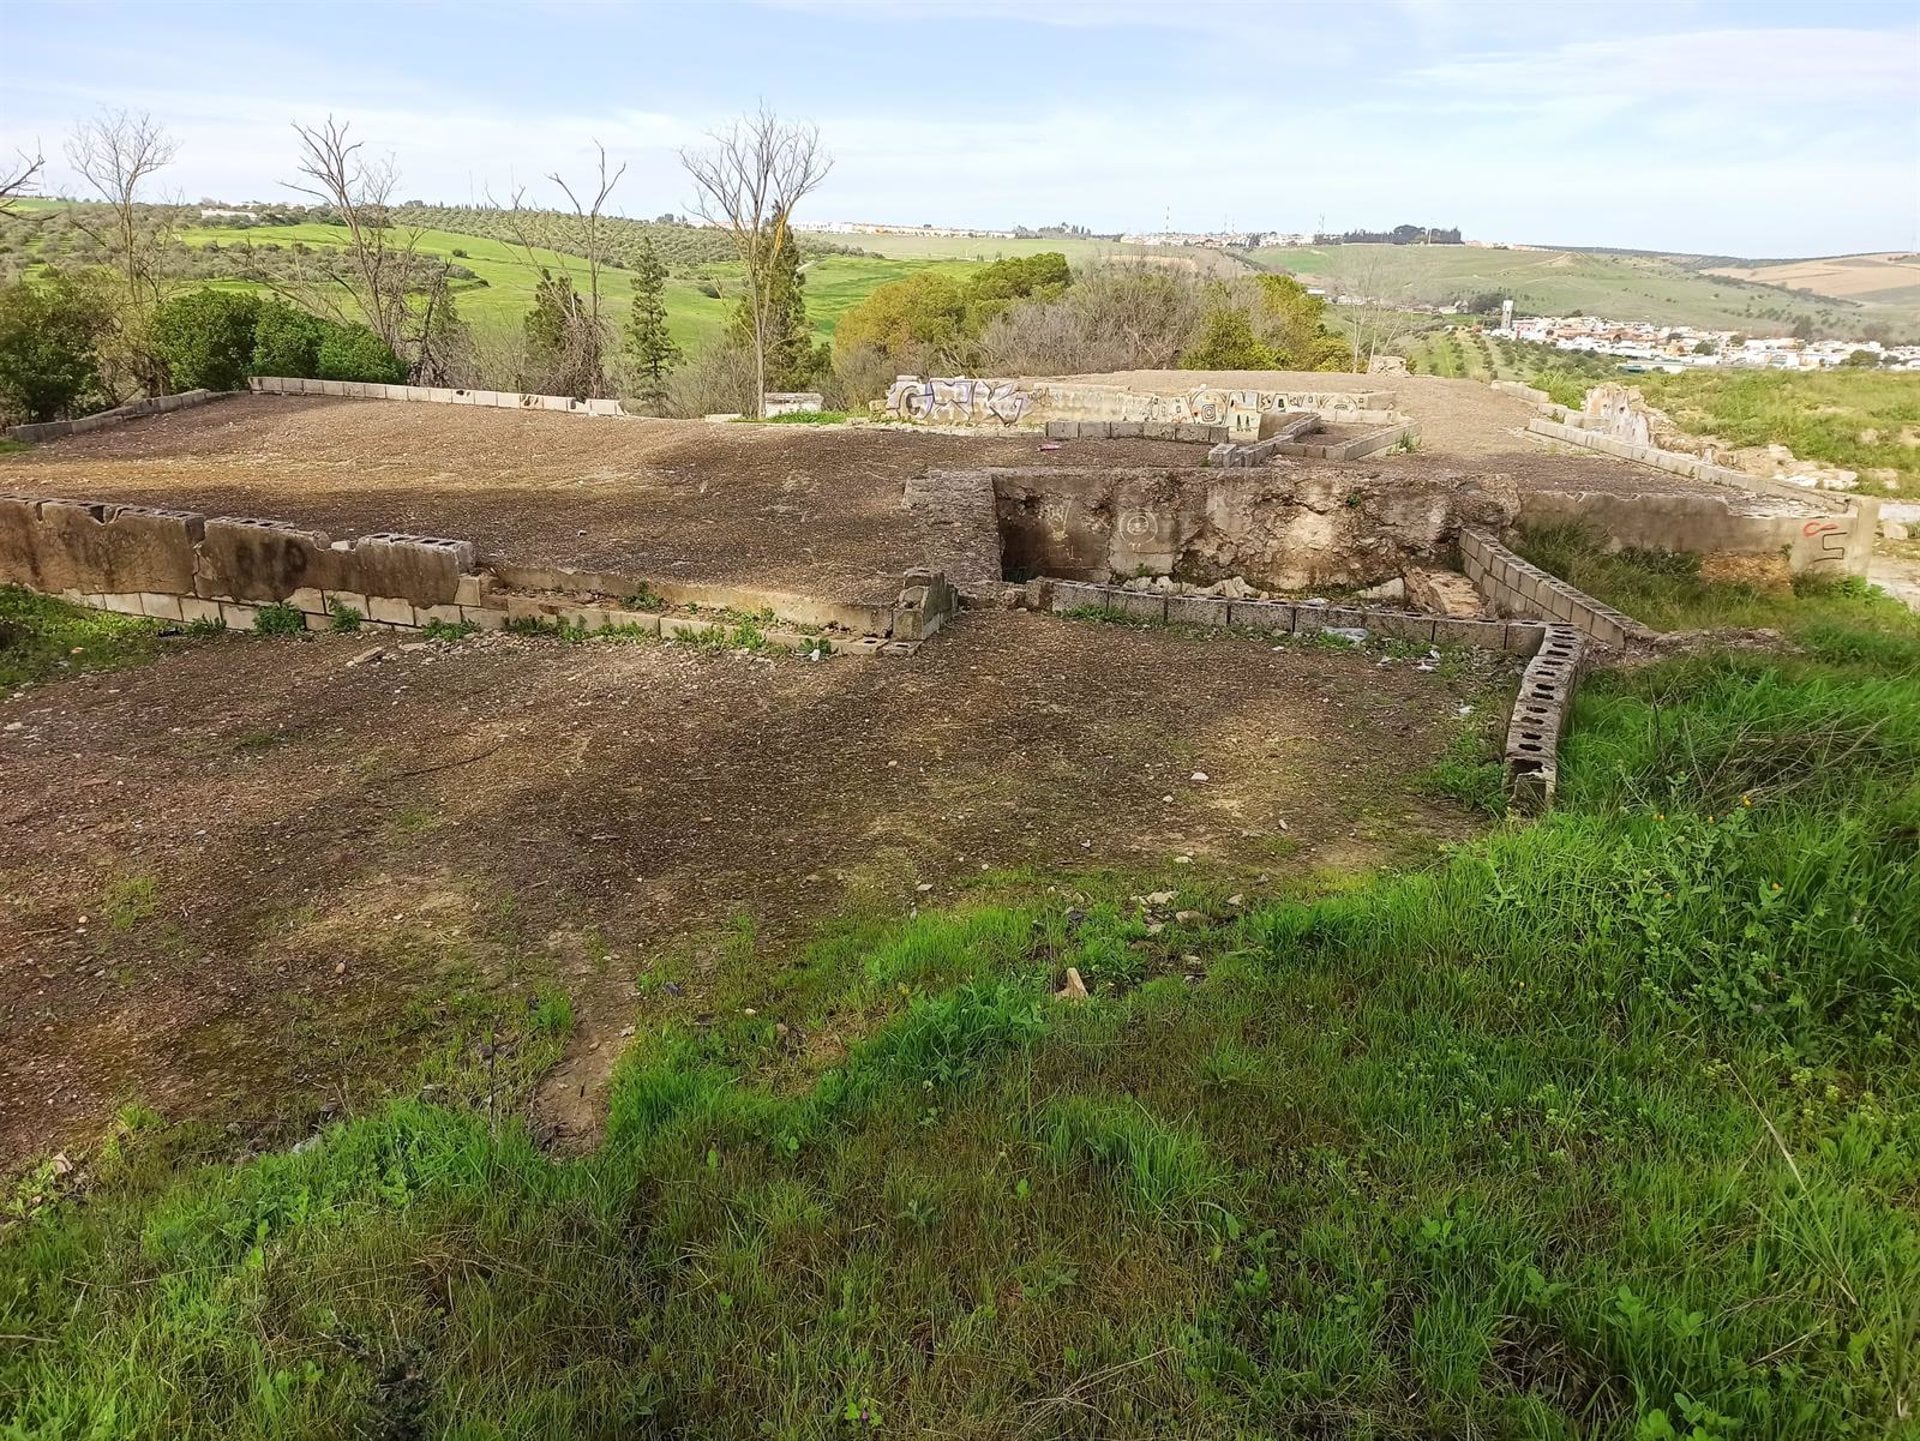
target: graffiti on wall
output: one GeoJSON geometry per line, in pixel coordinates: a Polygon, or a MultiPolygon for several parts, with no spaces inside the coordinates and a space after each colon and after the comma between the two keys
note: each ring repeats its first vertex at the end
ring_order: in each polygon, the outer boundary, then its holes
{"type": "Polygon", "coordinates": [[[1806,569],[1824,563],[1844,566],[1847,561],[1845,528],[1836,520],[1810,520],[1802,526],[1802,534],[1809,540],[1817,540],[1820,546],[1806,561],[1806,569]]]}
{"type": "Polygon", "coordinates": [[[1033,405],[1030,396],[1013,381],[901,376],[889,388],[886,404],[888,412],[897,419],[913,422],[976,423],[991,419],[1009,427],[1025,417],[1033,405]]]}

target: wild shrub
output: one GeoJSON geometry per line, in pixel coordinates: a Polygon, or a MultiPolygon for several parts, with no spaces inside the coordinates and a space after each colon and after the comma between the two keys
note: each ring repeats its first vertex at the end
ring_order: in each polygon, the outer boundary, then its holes
{"type": "Polygon", "coordinates": [[[242,390],[253,365],[261,302],[253,295],[202,289],[175,296],[157,309],[150,323],[150,345],[166,367],[174,389],[242,390]]]}

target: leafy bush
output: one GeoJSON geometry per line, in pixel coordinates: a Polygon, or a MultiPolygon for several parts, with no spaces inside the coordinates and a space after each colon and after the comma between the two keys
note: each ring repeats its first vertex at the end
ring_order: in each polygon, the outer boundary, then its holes
{"type": "Polygon", "coordinates": [[[111,311],[101,291],[86,277],[52,268],[36,282],[21,281],[0,290],[0,406],[31,421],[46,421],[81,410],[100,387],[98,344],[111,325],[111,311]]]}
{"type": "Polygon", "coordinates": [[[177,296],[160,307],[153,317],[150,334],[153,351],[165,365],[174,386],[180,389],[202,388],[219,391],[241,390],[252,365],[261,303],[252,295],[201,289],[177,296]]]}
{"type": "Polygon", "coordinates": [[[368,327],[361,325],[328,325],[319,348],[317,360],[318,377],[322,379],[384,383],[404,383],[407,374],[406,368],[390,348],[368,327]]]}
{"type": "Polygon", "coordinates": [[[328,328],[326,322],[296,307],[278,301],[268,301],[260,305],[254,333],[254,347],[251,365],[253,375],[310,378],[319,375],[319,352],[328,328]]]}

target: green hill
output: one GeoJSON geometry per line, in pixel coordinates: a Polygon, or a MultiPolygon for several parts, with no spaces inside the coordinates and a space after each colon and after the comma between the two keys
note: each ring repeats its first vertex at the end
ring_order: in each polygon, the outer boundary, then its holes
{"type": "Polygon", "coordinates": [[[1920,333],[1920,307],[1862,304],[1704,272],[1688,265],[1689,257],[1608,252],[1442,246],[1330,245],[1311,247],[1268,247],[1252,252],[1252,261],[1268,269],[1287,271],[1312,285],[1361,287],[1367,281],[1376,293],[1398,295],[1414,302],[1437,305],[1466,301],[1489,292],[1511,297],[1521,314],[1595,314],[1610,318],[1784,335],[1803,317],[1822,335],[1864,336],[1870,326],[1889,327],[1894,334],[1920,333]]]}

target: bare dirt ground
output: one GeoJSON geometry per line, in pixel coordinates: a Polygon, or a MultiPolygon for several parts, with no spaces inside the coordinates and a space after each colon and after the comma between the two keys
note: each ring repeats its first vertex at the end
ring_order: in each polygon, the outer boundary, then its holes
{"type": "MultiPolygon", "coordinates": [[[[623,1026],[735,1004],[822,924],[851,915],[902,915],[1032,865],[1049,873],[1174,874],[1257,894],[1391,858],[1413,858],[1477,828],[1465,809],[1424,795],[1417,779],[1461,730],[1505,715],[1512,662],[1482,656],[1425,673],[1359,653],[1007,613],[972,613],[912,659],[813,663],[649,644],[571,644],[498,635],[416,647],[348,666],[374,645],[353,637],[184,641],[146,666],[71,678],[0,700],[0,1166],[91,1136],[126,1098],[270,1140],[397,1083],[467,997],[559,985],[573,997],[580,1026],[550,1094],[557,1127],[591,1128],[623,1026]]],[[[808,1038],[830,1059],[838,1038],[808,1038]]]]}
{"type": "Polygon", "coordinates": [[[650,578],[744,584],[842,600],[891,600],[902,573],[923,561],[924,542],[902,502],[904,480],[920,468],[995,465],[1077,464],[1198,465],[1202,447],[1153,441],[1091,441],[1046,451],[1032,435],[953,436],[880,430],[623,420],[467,407],[290,397],[241,397],[0,456],[0,491],[185,507],[215,514],[289,520],[343,535],[390,529],[472,540],[481,551],[521,562],[622,570],[650,578]]]}
{"type": "Polygon", "coordinates": [[[1448,458],[1476,459],[1527,450],[1529,444],[1521,437],[1534,412],[1526,401],[1475,382],[1427,376],[1365,375],[1340,372],[1228,371],[1132,371],[1073,377],[1088,384],[1109,384],[1148,392],[1183,393],[1196,387],[1333,392],[1386,391],[1396,395],[1396,407],[1420,422],[1422,450],[1448,458]]]}

